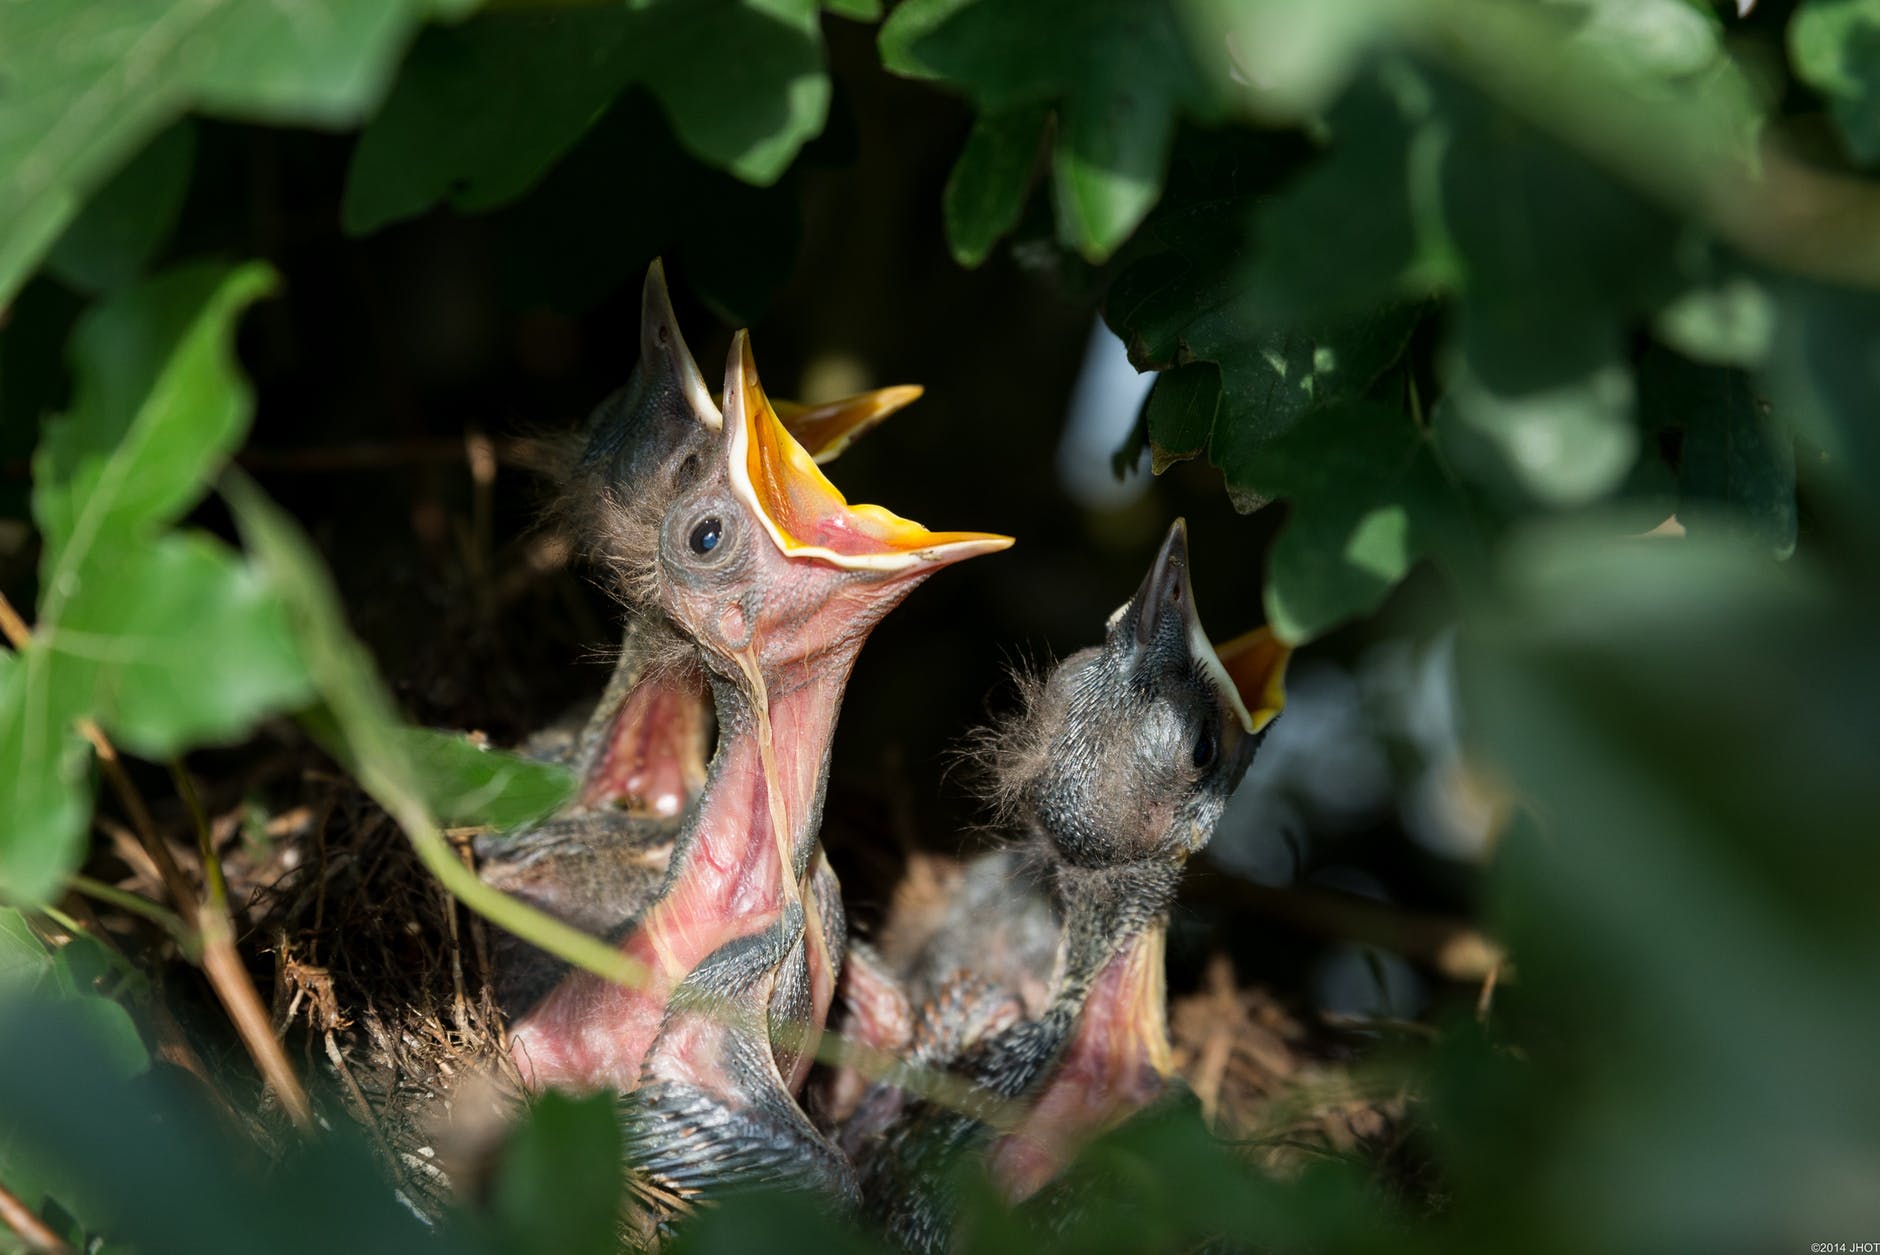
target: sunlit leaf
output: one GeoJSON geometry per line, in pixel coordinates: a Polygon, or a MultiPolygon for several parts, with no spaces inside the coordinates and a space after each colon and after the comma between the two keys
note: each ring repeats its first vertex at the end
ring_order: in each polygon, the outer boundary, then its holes
{"type": "Polygon", "coordinates": [[[0,677],[0,806],[12,819],[0,835],[0,896],[27,903],[42,901],[79,860],[87,805],[87,751],[76,722],[92,718],[133,752],[162,757],[195,743],[232,738],[271,711],[301,704],[311,692],[274,589],[225,545],[205,535],[164,530],[194,503],[247,428],[252,403],[231,355],[235,319],[274,282],[264,266],[183,268],[128,290],[84,318],[75,334],[72,356],[79,383],[71,413],[48,424],[35,461],[34,513],[44,537],[40,596],[32,642],[0,677]]]}

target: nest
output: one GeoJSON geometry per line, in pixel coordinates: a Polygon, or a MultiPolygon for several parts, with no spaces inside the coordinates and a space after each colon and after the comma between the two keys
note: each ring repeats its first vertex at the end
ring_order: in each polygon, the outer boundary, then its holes
{"type": "MultiPolygon", "coordinates": [[[[243,955],[295,1065],[325,1118],[362,1127],[403,1198],[419,1213],[435,1217],[455,1193],[476,1197],[523,1089],[508,1056],[505,1021],[493,998],[489,940],[484,922],[456,902],[421,864],[406,837],[379,808],[307,746],[298,745],[239,779],[211,789],[210,827],[227,876],[243,955]],[[268,795],[275,808],[257,831],[249,798],[268,795]]],[[[1216,1134],[1237,1145],[1263,1170],[1285,1176],[1326,1155],[1357,1158],[1420,1197],[1427,1197],[1414,1147],[1410,1097],[1357,1066],[1366,1038],[1290,1010],[1267,990],[1241,985],[1224,955],[1209,963],[1200,989],[1176,995],[1170,1005],[1170,1035],[1177,1065],[1216,1134]]],[[[124,858],[121,887],[161,898],[155,869],[137,861],[128,834],[112,833],[124,858]]],[[[249,1116],[262,1137],[285,1135],[287,1124],[257,1083],[249,1116]]],[[[185,816],[160,826],[180,864],[196,863],[185,816]]],[[[227,1090],[226,1069],[240,1057],[224,1040],[215,1044],[213,1078],[227,1090]]],[[[941,860],[916,858],[906,868],[916,881],[941,860]]],[[[450,833],[467,863],[471,832],[450,833]]]]}

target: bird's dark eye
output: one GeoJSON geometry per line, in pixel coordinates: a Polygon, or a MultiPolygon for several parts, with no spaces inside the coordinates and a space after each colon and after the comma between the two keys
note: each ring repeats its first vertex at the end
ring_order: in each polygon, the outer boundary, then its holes
{"type": "Polygon", "coordinates": [[[722,520],[714,516],[703,519],[694,526],[689,538],[689,546],[694,553],[702,556],[710,553],[717,548],[723,536],[722,520]]]}
{"type": "Polygon", "coordinates": [[[1193,746],[1192,759],[1194,767],[1198,770],[1204,770],[1213,763],[1217,750],[1216,740],[1212,729],[1204,726],[1200,731],[1193,746]]]}

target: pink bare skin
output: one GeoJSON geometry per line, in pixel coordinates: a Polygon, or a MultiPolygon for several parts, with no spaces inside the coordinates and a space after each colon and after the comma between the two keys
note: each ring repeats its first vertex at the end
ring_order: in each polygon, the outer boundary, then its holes
{"type": "MultiPolygon", "coordinates": [[[[762,931],[776,922],[786,899],[786,880],[772,826],[776,814],[792,827],[791,848],[803,841],[800,819],[819,807],[822,770],[848,668],[826,670],[770,702],[772,741],[768,755],[756,724],[722,738],[688,843],[669,874],[667,888],[625,940],[621,949],[644,964],[650,978],[643,987],[631,988],[575,972],[512,1032],[512,1052],[532,1086],[578,1090],[633,1089],[674,987],[704,959],[729,941],[762,931]],[[775,807],[765,758],[769,757],[778,777],[775,807]]],[[[819,931],[809,975],[820,1020],[834,994],[827,946],[819,931]]]]}
{"type": "Polygon", "coordinates": [[[690,679],[663,676],[646,680],[630,693],[613,720],[601,756],[583,783],[579,803],[586,807],[614,806],[633,814],[662,819],[676,818],[703,785],[706,769],[702,749],[710,720],[701,686],[690,679]]]}
{"type": "Polygon", "coordinates": [[[1158,926],[1136,937],[1107,963],[1091,988],[1075,1032],[1059,1064],[1017,1129],[999,1139],[991,1151],[990,1172],[1010,1203],[1022,1202],[1056,1178],[1081,1146],[1159,1099],[1175,1069],[1165,1030],[1164,934],[1158,926]]]}

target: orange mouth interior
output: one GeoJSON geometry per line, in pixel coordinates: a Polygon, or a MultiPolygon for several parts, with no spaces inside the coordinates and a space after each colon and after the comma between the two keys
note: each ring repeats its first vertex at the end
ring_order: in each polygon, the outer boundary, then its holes
{"type": "Polygon", "coordinates": [[[1268,627],[1263,626],[1216,647],[1216,654],[1240,696],[1251,718],[1250,732],[1259,732],[1283,710],[1286,699],[1284,681],[1291,648],[1279,640],[1268,627]]]}
{"type": "Polygon", "coordinates": [[[784,425],[758,382],[746,332],[737,335],[725,395],[735,485],[757,512],[780,549],[788,556],[816,557],[843,567],[889,571],[907,569],[925,562],[948,562],[1009,547],[1012,538],[981,532],[935,532],[877,505],[850,505],[784,425]]]}

